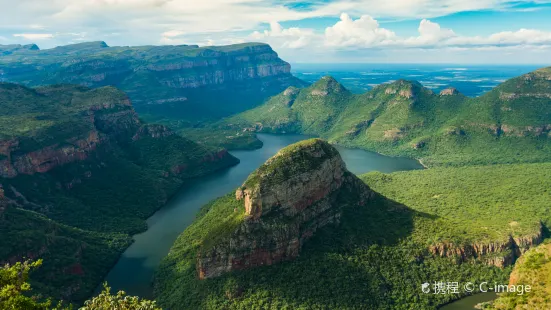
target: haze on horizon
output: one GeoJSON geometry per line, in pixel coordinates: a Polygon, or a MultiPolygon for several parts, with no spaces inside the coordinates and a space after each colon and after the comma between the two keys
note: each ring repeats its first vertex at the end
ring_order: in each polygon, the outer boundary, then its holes
{"type": "Polygon", "coordinates": [[[0,0],[0,5],[6,9],[0,10],[0,44],[36,44],[43,48],[89,41],[106,41],[110,46],[125,45],[173,45],[182,44],[221,45],[255,41],[269,43],[285,60],[295,63],[344,63],[359,62],[414,63],[529,64],[548,64],[551,48],[551,0],[441,0],[387,0],[212,0],[200,2],[189,0],[89,0],[80,1],[60,0],[53,1],[23,0],[16,3],[0,0]]]}

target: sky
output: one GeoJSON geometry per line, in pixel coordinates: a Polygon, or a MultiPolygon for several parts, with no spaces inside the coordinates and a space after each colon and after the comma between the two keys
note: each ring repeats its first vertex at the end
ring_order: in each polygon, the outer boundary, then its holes
{"type": "Polygon", "coordinates": [[[196,44],[201,45],[222,45],[246,42],[264,42],[270,44],[284,60],[296,63],[454,63],[477,64],[551,64],[551,0],[239,0],[0,0],[0,44],[24,44],[35,43],[43,49],[68,44],[90,41],[104,41],[111,46],[196,44]]]}

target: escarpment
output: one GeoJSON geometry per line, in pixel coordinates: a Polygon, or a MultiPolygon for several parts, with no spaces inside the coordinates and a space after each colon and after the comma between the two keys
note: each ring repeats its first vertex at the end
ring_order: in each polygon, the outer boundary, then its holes
{"type": "Polygon", "coordinates": [[[342,208],[348,205],[357,205],[365,207],[372,194],[369,188],[356,177],[347,171],[345,165],[336,149],[320,139],[312,139],[285,148],[269,160],[249,177],[242,187],[236,191],[235,198],[242,207],[233,212],[244,212],[244,219],[235,229],[217,241],[201,248],[197,257],[196,267],[199,279],[213,278],[234,270],[241,270],[259,266],[275,264],[279,262],[294,259],[299,255],[302,247],[317,231],[327,225],[339,224],[342,208]]]}
{"type": "Polygon", "coordinates": [[[306,83],[292,76],[290,72],[291,66],[280,58],[276,52],[267,44],[253,43],[222,46],[200,47],[195,45],[125,47],[110,47],[104,42],[90,42],[42,50],[15,46],[0,46],[0,54],[4,49],[9,54],[0,60],[0,80],[21,83],[30,86],[65,83],[83,85],[89,87],[114,86],[127,92],[139,112],[172,118],[176,115],[187,121],[194,122],[202,118],[215,118],[242,111],[261,103],[265,99],[282,91],[291,86],[305,86],[306,83]],[[249,98],[243,103],[242,97],[249,98]]]}
{"type": "Polygon", "coordinates": [[[456,245],[449,243],[442,243],[430,246],[429,251],[431,254],[442,257],[452,257],[457,258],[461,261],[467,261],[471,259],[477,259],[489,265],[503,268],[514,264],[519,257],[531,248],[540,244],[543,240],[543,226],[540,225],[539,231],[532,235],[521,236],[515,237],[511,236],[506,240],[487,243],[482,242],[464,245],[456,245]]]}
{"type": "Polygon", "coordinates": [[[187,179],[238,163],[237,159],[224,150],[204,147],[175,134],[167,126],[145,123],[139,119],[127,96],[121,91],[111,87],[105,87],[92,90],[84,87],[67,85],[32,88],[0,82],[0,198],[0,239],[5,240],[0,246],[0,265],[30,259],[44,259],[44,266],[35,274],[42,288],[40,292],[53,297],[78,302],[88,297],[102,280],[108,271],[131,241],[130,235],[146,229],[145,219],[165,203],[187,179]]]}

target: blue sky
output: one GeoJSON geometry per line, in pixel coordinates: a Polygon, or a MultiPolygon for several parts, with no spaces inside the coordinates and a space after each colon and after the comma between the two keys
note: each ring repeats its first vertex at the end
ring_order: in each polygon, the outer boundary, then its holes
{"type": "Polygon", "coordinates": [[[313,0],[309,1],[293,0],[67,0],[22,0],[16,1],[0,0],[0,44],[21,44],[36,43],[42,48],[94,40],[106,41],[109,45],[180,44],[218,45],[253,41],[269,43],[285,59],[291,62],[336,62],[513,64],[518,63],[547,64],[551,62],[551,0],[313,0]]]}

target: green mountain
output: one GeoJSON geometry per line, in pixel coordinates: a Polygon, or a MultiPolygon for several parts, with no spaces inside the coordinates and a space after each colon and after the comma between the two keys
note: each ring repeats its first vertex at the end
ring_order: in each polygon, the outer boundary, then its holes
{"type": "MultiPolygon", "coordinates": [[[[468,98],[452,88],[436,94],[414,81],[399,80],[393,83],[380,85],[365,94],[353,95],[331,77],[325,77],[313,85],[303,89],[290,88],[269,100],[264,105],[218,122],[209,128],[210,132],[219,131],[225,138],[221,144],[233,147],[231,138],[244,143],[254,142],[251,132],[302,133],[316,135],[335,143],[377,151],[385,154],[407,156],[421,159],[428,166],[530,162],[539,162],[551,160],[551,138],[551,69],[545,68],[507,81],[481,97],[468,98]]],[[[192,131],[191,135],[201,142],[201,136],[192,131]]]]}
{"type": "Polygon", "coordinates": [[[203,208],[192,225],[184,231],[162,263],[155,282],[157,301],[166,309],[435,309],[441,305],[464,296],[463,290],[455,294],[426,294],[421,292],[421,284],[441,281],[506,283],[513,263],[530,248],[542,242],[551,221],[549,210],[551,163],[483,166],[458,168],[450,167],[385,174],[371,173],[358,178],[347,171],[337,151],[326,142],[314,138],[283,149],[251,175],[236,192],[214,201],[203,208]]]}
{"type": "Polygon", "coordinates": [[[35,45],[0,45],[0,81],[9,81],[31,86],[65,83],[78,84],[90,87],[114,86],[126,92],[140,114],[150,120],[170,122],[173,127],[187,127],[205,120],[212,120],[252,108],[262,103],[265,99],[282,91],[290,86],[303,86],[306,84],[290,74],[290,65],[284,61],[266,44],[252,43],[224,46],[200,47],[193,45],[166,46],[110,47],[104,42],[89,42],[41,50],[35,45]]]}
{"type": "Polygon", "coordinates": [[[131,242],[131,235],[146,229],[145,219],[158,209],[189,179],[235,164],[239,161],[224,150],[207,148],[180,137],[164,126],[147,124],[139,119],[128,98],[123,92],[109,86],[92,90],[83,86],[61,85],[30,88],[14,84],[0,83],[0,240],[0,263],[14,263],[21,260],[43,258],[45,263],[33,277],[33,287],[47,296],[78,302],[88,297],[101,281],[122,252],[131,242]]]}

